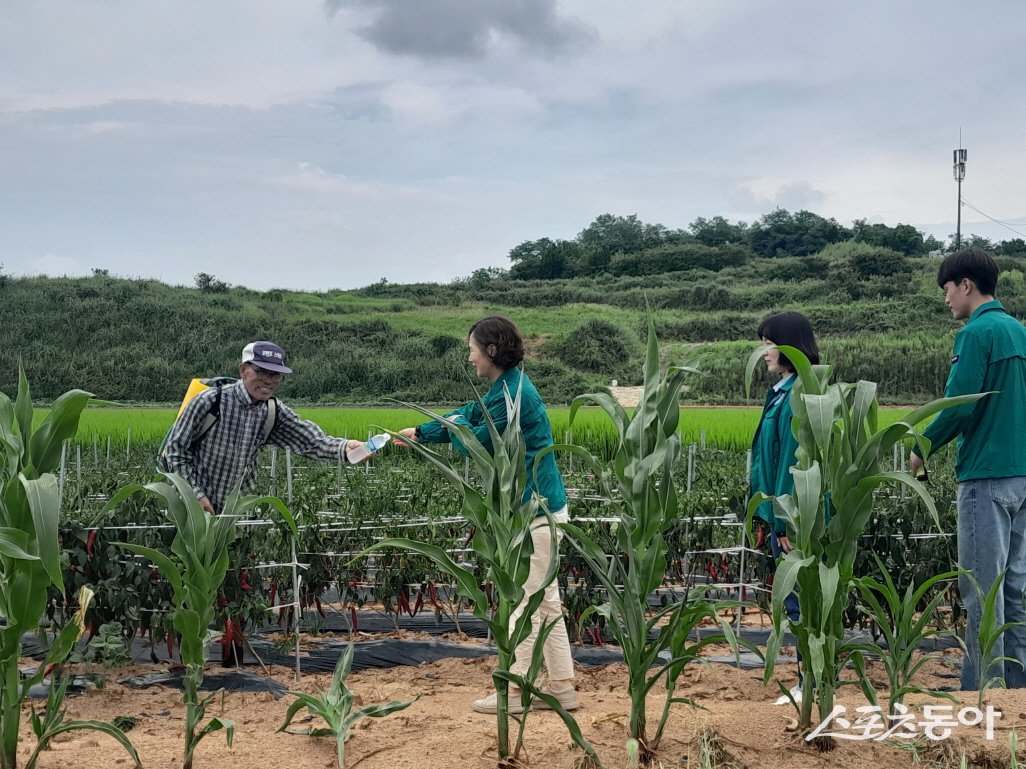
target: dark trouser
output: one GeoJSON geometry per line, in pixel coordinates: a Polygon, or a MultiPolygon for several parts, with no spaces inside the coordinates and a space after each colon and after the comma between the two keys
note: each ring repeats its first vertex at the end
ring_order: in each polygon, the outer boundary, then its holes
{"type": "MultiPolygon", "coordinates": [[[[789,620],[793,622],[797,622],[800,616],[798,596],[796,592],[792,591],[784,600],[784,606],[785,612],[789,620]]],[[[772,532],[770,536],[770,542],[771,552],[775,561],[781,557],[783,553],[778,540],[778,536],[776,532],[772,532]]],[[[799,665],[799,687],[802,683],[801,666],[802,656],[800,652],[796,652],[799,665]]]]}

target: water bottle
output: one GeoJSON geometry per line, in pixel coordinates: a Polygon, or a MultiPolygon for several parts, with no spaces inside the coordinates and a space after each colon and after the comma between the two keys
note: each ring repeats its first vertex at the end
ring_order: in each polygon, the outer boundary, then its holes
{"type": "Polygon", "coordinates": [[[356,448],[348,450],[347,455],[348,462],[351,464],[356,464],[365,460],[391,440],[391,436],[387,434],[379,434],[373,436],[356,448]]]}

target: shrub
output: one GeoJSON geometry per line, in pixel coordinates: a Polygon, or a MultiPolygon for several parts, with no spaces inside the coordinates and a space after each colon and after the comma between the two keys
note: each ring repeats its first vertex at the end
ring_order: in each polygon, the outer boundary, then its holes
{"type": "Polygon", "coordinates": [[[552,350],[562,362],[580,371],[592,373],[600,373],[613,376],[627,368],[636,354],[637,345],[625,330],[608,321],[594,319],[587,322],[572,332],[560,343],[554,346],[552,350]]]}

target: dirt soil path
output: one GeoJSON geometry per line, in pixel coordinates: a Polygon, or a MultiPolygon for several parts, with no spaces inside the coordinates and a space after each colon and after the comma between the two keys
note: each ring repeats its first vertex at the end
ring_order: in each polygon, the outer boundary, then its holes
{"type": "MultiPolygon", "coordinates": [[[[705,710],[676,704],[657,760],[665,767],[733,766],[757,769],[839,767],[850,769],[896,769],[917,766],[958,767],[962,751],[967,751],[970,767],[1007,767],[1010,729],[1026,729],[1026,690],[993,692],[989,699],[1003,711],[992,743],[985,740],[981,728],[959,727],[947,741],[918,740],[916,751],[880,742],[841,742],[834,752],[820,754],[787,730],[794,714],[791,706],[775,706],[776,685],[763,686],[760,672],[713,664],[691,666],[685,673],[677,694],[695,699],[705,710]]],[[[471,712],[470,702],[488,692],[495,656],[472,660],[450,659],[430,664],[353,673],[349,684],[365,704],[422,696],[411,708],[386,718],[362,720],[347,747],[347,766],[368,769],[448,769],[452,767],[495,767],[495,717],[471,712]]],[[[236,721],[235,749],[227,749],[222,732],[206,738],[198,750],[195,767],[325,769],[335,765],[331,740],[277,733],[292,697],[275,701],[270,694],[228,694],[216,700],[207,713],[236,721]]],[[[181,766],[184,714],[179,690],[160,687],[134,691],[112,681],[68,700],[68,718],[109,719],[122,714],[141,719],[129,733],[148,769],[168,769],[181,766]]],[[[586,738],[593,744],[607,767],[624,767],[628,707],[625,667],[617,664],[578,670],[582,706],[575,714],[586,738]]],[[[101,769],[132,765],[112,739],[98,733],[73,732],[60,736],[39,763],[39,769],[101,769]]],[[[528,721],[527,756],[531,767],[572,769],[581,752],[572,749],[564,725],[553,712],[532,713],[528,721]]],[[[932,661],[923,680],[933,686],[952,685],[951,667],[932,661]]],[[[851,712],[864,702],[856,687],[844,687],[837,698],[851,712]]],[[[301,689],[328,688],[329,674],[304,675],[301,689]]],[[[26,711],[22,734],[21,764],[27,760],[33,742],[26,711]]],[[[153,671],[156,666],[136,666],[116,671],[111,679],[153,671]]],[[[778,668],[779,679],[789,686],[797,675],[793,664],[778,668]]],[[[273,677],[294,689],[292,671],[275,667],[273,677]]],[[[659,718],[655,697],[648,714],[651,724],[659,718]]],[[[928,701],[923,696],[910,696],[910,706],[928,701]]],[[[883,689],[879,667],[870,673],[883,689]]],[[[966,702],[975,701],[975,694],[965,693],[966,702]]]]}

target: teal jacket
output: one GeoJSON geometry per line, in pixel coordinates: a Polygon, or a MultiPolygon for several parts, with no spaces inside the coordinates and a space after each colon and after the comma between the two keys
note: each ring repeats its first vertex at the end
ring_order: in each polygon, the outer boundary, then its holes
{"type": "MultiPolygon", "coordinates": [[[[527,485],[522,499],[526,504],[534,491],[544,498],[548,511],[555,513],[567,505],[566,491],[552,452],[546,454],[538,464],[536,481],[534,472],[537,454],[553,443],[552,432],[546,408],[537,390],[526,374],[515,367],[505,371],[493,384],[482,400],[500,434],[505,431],[508,421],[505,397],[503,389],[504,384],[513,398],[522,382],[520,424],[526,445],[526,463],[527,485]]],[[[475,400],[443,416],[469,426],[488,451],[492,451],[491,438],[480,405],[475,400]]],[[[417,426],[418,439],[426,443],[451,443],[461,454],[468,455],[466,447],[438,421],[430,421],[417,426]]]]}
{"type": "MultiPolygon", "coordinates": [[[[778,496],[793,493],[794,480],[789,471],[796,462],[798,443],[791,428],[793,414],[791,406],[791,392],[797,377],[792,375],[780,385],[778,389],[770,388],[767,394],[761,418],[753,440],[750,482],[752,495],[758,492],[773,496],[778,496]]],[[[779,534],[787,534],[786,522],[775,518],[772,501],[765,501],[757,508],[756,515],[765,521],[779,534]]]]}
{"type": "Polygon", "coordinates": [[[923,434],[931,441],[931,454],[957,436],[956,478],[960,482],[969,480],[1026,476],[1026,327],[1006,312],[997,300],[980,305],[956,337],[944,396],[953,396],[984,392],[995,392],[977,401],[946,409],[937,416],[923,434]]]}

